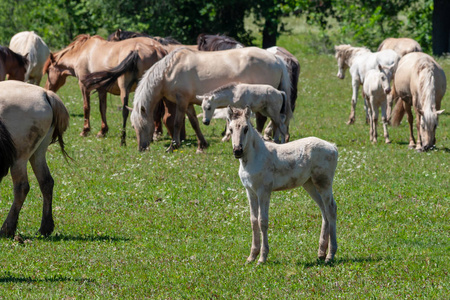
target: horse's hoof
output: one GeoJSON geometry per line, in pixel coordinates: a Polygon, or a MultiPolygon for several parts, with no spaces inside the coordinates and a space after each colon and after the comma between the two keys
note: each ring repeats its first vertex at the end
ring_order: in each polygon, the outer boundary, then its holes
{"type": "Polygon", "coordinates": [[[104,133],[100,132],[95,136],[98,138],[104,138],[106,134],[104,133]]]}
{"type": "Polygon", "coordinates": [[[199,148],[199,149],[196,150],[196,154],[204,154],[205,153],[204,149],[199,148]]]}
{"type": "Polygon", "coordinates": [[[89,135],[89,131],[82,131],[80,134],[81,137],[87,137],[89,135]]]}
{"type": "Polygon", "coordinates": [[[353,125],[354,124],[354,120],[350,120],[345,123],[348,125],[353,125]]]}
{"type": "Polygon", "coordinates": [[[391,144],[391,142],[388,138],[385,142],[387,144],[391,144]]]}

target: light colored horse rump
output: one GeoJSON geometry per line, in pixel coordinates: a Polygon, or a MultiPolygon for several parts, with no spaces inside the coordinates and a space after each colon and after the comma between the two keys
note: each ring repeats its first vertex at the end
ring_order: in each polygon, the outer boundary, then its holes
{"type": "Polygon", "coordinates": [[[44,67],[44,72],[48,73],[46,88],[56,92],[65,82],[67,76],[77,76],[84,101],[84,123],[83,130],[79,135],[86,136],[90,131],[90,94],[92,90],[97,89],[99,98],[102,121],[101,129],[97,135],[102,138],[108,131],[108,126],[106,120],[106,96],[107,92],[120,96],[122,101],[122,112],[123,118],[121,144],[125,145],[126,137],[125,127],[129,112],[127,108],[129,95],[134,89],[142,74],[157,61],[166,55],[166,52],[157,41],[147,38],[136,38],[115,42],[109,42],[98,36],[80,35],[66,48],[56,53],[51,54],[44,67]]]}
{"type": "Polygon", "coordinates": [[[387,38],[380,44],[377,51],[383,51],[381,50],[391,49],[398,53],[398,55],[402,57],[403,56],[408,53],[413,52],[423,52],[421,47],[419,43],[416,41],[412,39],[408,38],[387,38]]]}
{"type": "Polygon", "coordinates": [[[446,91],[446,77],[442,68],[432,57],[427,54],[419,52],[415,52],[404,55],[400,61],[394,80],[393,88],[395,97],[399,97],[402,101],[398,101],[393,114],[392,123],[394,126],[399,124],[406,109],[408,118],[410,133],[409,147],[413,149],[414,145],[418,151],[428,150],[434,147],[436,130],[438,123],[438,117],[444,110],[440,110],[441,102],[446,91]],[[413,117],[411,107],[416,111],[416,125],[418,133],[418,140],[417,145],[414,137],[413,128],[413,117]]]}
{"type": "Polygon", "coordinates": [[[152,117],[157,101],[163,97],[177,104],[177,111],[175,126],[174,140],[169,150],[180,145],[179,130],[182,119],[186,113],[196,133],[198,141],[198,153],[207,147],[207,143],[200,129],[193,104],[201,105],[201,101],[196,99],[196,95],[204,94],[230,82],[239,82],[253,84],[267,84],[284,91],[289,98],[290,88],[289,75],[283,61],[267,51],[253,47],[223,51],[209,52],[195,52],[188,49],[182,48],[173,52],[157,63],[145,73],[136,90],[133,110],[131,116],[131,121],[137,134],[139,149],[144,150],[148,147],[151,140],[150,133],[154,130],[152,117]]]}
{"type": "MultiPolygon", "coordinates": [[[[39,233],[45,236],[50,235],[55,227],[52,216],[52,195],[54,182],[48,167],[45,156],[48,147],[50,143],[58,141],[63,154],[67,156],[64,147],[63,134],[69,125],[69,115],[67,110],[59,97],[54,93],[37,86],[17,81],[8,80],[0,83],[0,118],[10,135],[15,148],[14,159],[9,163],[14,189],[14,200],[9,213],[0,230],[0,236],[13,237],[16,230],[19,214],[24,201],[30,188],[27,173],[27,164],[29,160],[37,179],[43,196],[43,213],[39,233]]],[[[0,144],[0,149],[4,148],[0,144]]]]}
{"type": "Polygon", "coordinates": [[[42,77],[42,73],[43,67],[50,54],[50,51],[48,47],[41,37],[40,37],[32,31],[24,31],[16,34],[11,38],[10,45],[10,49],[28,58],[29,62],[25,76],[25,81],[34,84],[39,85],[42,77]]]}
{"type": "Polygon", "coordinates": [[[363,85],[363,93],[368,111],[369,122],[370,128],[370,141],[376,143],[377,141],[377,125],[378,121],[379,109],[381,107],[382,118],[385,141],[386,143],[390,143],[389,136],[387,128],[387,118],[386,114],[387,98],[387,94],[389,94],[391,90],[390,87],[390,83],[387,79],[386,75],[379,70],[369,70],[366,75],[366,78],[363,85]]]}
{"type": "Polygon", "coordinates": [[[251,250],[247,261],[251,262],[260,254],[259,263],[266,262],[269,251],[268,238],[269,208],[271,192],[303,186],[320,208],[322,215],[322,225],[318,253],[319,259],[324,259],[328,262],[333,260],[337,249],[336,227],[337,207],[333,196],[332,185],[338,158],[338,152],[335,145],[315,137],[305,138],[284,144],[266,143],[252,126],[249,119],[251,111],[248,107],[244,110],[229,108],[228,113],[229,126],[232,134],[233,155],[240,160],[239,175],[246,190],[250,206],[250,217],[253,234],[251,250]],[[330,247],[327,255],[329,243],[330,247]]]}
{"type": "MultiPolygon", "coordinates": [[[[271,118],[275,126],[275,141],[279,142],[278,136],[281,134],[283,144],[287,133],[287,128],[284,123],[286,119],[286,115],[292,116],[292,111],[286,112],[286,94],[269,85],[233,83],[221,87],[204,95],[196,95],[197,99],[202,101],[203,121],[204,125],[209,125],[216,108],[222,108],[231,105],[232,107],[243,108],[249,106],[253,112],[262,114],[263,116],[271,118]]],[[[223,139],[227,140],[231,137],[229,131],[223,139]]]]}
{"type": "Polygon", "coordinates": [[[336,54],[335,55],[338,65],[338,72],[337,77],[341,79],[345,79],[345,71],[348,67],[352,78],[352,103],[351,112],[347,124],[353,124],[355,120],[355,112],[359,86],[364,83],[365,75],[368,70],[379,68],[380,65],[383,70],[382,72],[386,75],[389,81],[393,78],[400,56],[393,50],[389,49],[373,53],[366,48],[357,47],[353,47],[350,45],[340,45],[335,47],[336,54]]]}

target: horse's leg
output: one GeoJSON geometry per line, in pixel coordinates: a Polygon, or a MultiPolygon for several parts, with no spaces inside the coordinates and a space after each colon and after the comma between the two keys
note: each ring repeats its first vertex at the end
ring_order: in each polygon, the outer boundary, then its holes
{"type": "Polygon", "coordinates": [[[411,108],[411,105],[405,102],[403,102],[404,107],[406,112],[409,125],[410,136],[409,139],[409,145],[408,147],[412,149],[413,148],[415,147],[416,143],[414,136],[413,129],[413,116],[411,108]]]}
{"type": "Polygon", "coordinates": [[[163,100],[160,100],[157,106],[154,111],[154,118],[155,130],[153,134],[153,138],[154,140],[158,140],[163,134],[163,129],[162,122],[165,110],[165,106],[163,102],[163,100]]]}
{"type": "Polygon", "coordinates": [[[261,133],[264,128],[265,123],[267,119],[268,118],[264,116],[258,112],[256,114],[255,112],[256,120],[256,128],[259,133],[261,133]]]}
{"type": "Polygon", "coordinates": [[[50,139],[51,135],[48,135],[35,152],[30,159],[30,163],[32,167],[39,184],[43,197],[43,208],[41,224],[39,231],[40,234],[44,236],[49,236],[53,232],[54,228],[54,223],[52,215],[52,196],[53,192],[54,182],[47,164],[45,156],[47,148],[50,143],[50,139]]]}
{"type": "Polygon", "coordinates": [[[107,94],[106,90],[102,89],[98,89],[97,92],[98,92],[99,102],[99,109],[101,117],[101,129],[97,134],[97,138],[101,138],[105,136],[109,129],[106,118],[107,104],[107,94]]]}
{"type": "Polygon", "coordinates": [[[247,263],[252,262],[256,259],[260,252],[261,248],[261,233],[258,221],[258,215],[259,211],[258,202],[258,198],[256,194],[251,191],[247,189],[246,191],[249,203],[250,211],[250,218],[252,230],[252,242],[251,251],[249,256],[247,259],[247,263]]]}
{"type": "Polygon", "coordinates": [[[271,190],[264,187],[257,191],[259,209],[258,220],[259,227],[261,231],[262,235],[261,253],[258,262],[258,264],[266,263],[269,252],[268,234],[269,216],[269,209],[271,190]]]}
{"type": "Polygon", "coordinates": [[[19,214],[22,207],[25,199],[30,189],[27,173],[27,161],[22,160],[18,160],[13,165],[10,170],[12,178],[14,189],[14,199],[10,210],[7,217],[0,230],[0,236],[13,237],[15,233],[17,226],[19,214]]]}
{"type": "Polygon", "coordinates": [[[181,143],[180,138],[180,134],[182,126],[182,122],[184,122],[184,120],[187,110],[188,104],[185,100],[184,102],[181,96],[177,95],[177,102],[174,123],[174,131],[171,144],[167,150],[165,151],[171,152],[179,147],[181,143]]]}
{"type": "Polygon", "coordinates": [[[387,110],[387,101],[383,101],[381,105],[381,111],[383,127],[385,142],[386,143],[391,143],[389,136],[387,125],[388,125],[387,110]]]}
{"type": "MultiPolygon", "coordinates": [[[[176,104],[167,100],[164,98],[162,101],[164,109],[163,123],[164,123],[169,133],[169,134],[173,139],[174,131],[174,127],[176,111],[176,104]]],[[[183,120],[181,124],[180,135],[180,139],[181,141],[186,139],[185,121],[185,117],[183,115],[183,120]]]]}
{"type": "Polygon", "coordinates": [[[393,107],[394,103],[395,105],[394,98],[394,91],[390,91],[392,92],[387,95],[387,101],[386,99],[387,104],[386,109],[386,119],[388,124],[390,123],[393,107]]]}
{"type": "Polygon", "coordinates": [[[377,139],[378,135],[377,131],[379,112],[379,108],[375,102],[375,98],[374,100],[372,96],[372,98],[370,104],[371,105],[372,115],[373,136],[373,142],[376,143],[377,143],[377,139]]]}
{"type": "Polygon", "coordinates": [[[83,130],[79,135],[84,137],[87,136],[90,131],[90,120],[89,122],[90,116],[90,92],[86,90],[84,86],[80,81],[79,84],[83,99],[84,122],[83,130]]]}
{"type": "Polygon", "coordinates": [[[354,124],[355,120],[355,113],[357,100],[359,87],[360,83],[358,80],[354,79],[352,79],[352,92],[351,107],[351,111],[347,125],[349,125],[354,124]]]}
{"type": "Polygon", "coordinates": [[[226,124],[224,132],[224,137],[222,138],[222,142],[226,142],[230,140],[231,136],[231,133],[229,129],[228,119],[226,119],[226,124]]]}
{"type": "Polygon", "coordinates": [[[189,120],[197,136],[198,146],[197,153],[203,153],[204,151],[208,146],[208,144],[205,139],[200,129],[200,127],[193,104],[189,104],[188,107],[187,112],[189,120]]]}

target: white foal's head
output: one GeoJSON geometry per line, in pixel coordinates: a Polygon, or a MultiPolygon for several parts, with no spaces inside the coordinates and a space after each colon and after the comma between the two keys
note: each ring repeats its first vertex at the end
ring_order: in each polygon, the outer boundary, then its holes
{"type": "Polygon", "coordinates": [[[215,109],[216,108],[213,102],[215,96],[211,95],[204,95],[202,96],[198,95],[196,96],[197,100],[202,101],[201,108],[202,106],[203,116],[203,124],[208,125],[209,125],[213,117],[215,109]]]}
{"type": "Polygon", "coordinates": [[[386,94],[388,94],[391,92],[390,81],[390,77],[388,76],[389,72],[389,71],[385,69],[387,68],[380,65],[378,65],[379,72],[378,76],[379,83],[386,94]]]}
{"type": "Polygon", "coordinates": [[[231,137],[233,149],[233,153],[236,158],[240,158],[244,156],[244,151],[246,148],[249,138],[249,134],[251,127],[250,119],[251,111],[248,105],[245,109],[239,109],[228,106],[227,113],[227,117],[229,129],[231,133],[231,137]]]}

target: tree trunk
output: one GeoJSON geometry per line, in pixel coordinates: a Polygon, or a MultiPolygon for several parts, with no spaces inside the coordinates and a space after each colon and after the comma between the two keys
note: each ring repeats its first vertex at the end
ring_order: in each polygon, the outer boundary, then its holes
{"type": "Polygon", "coordinates": [[[262,48],[265,49],[274,46],[276,46],[277,35],[278,23],[277,21],[271,18],[266,18],[265,25],[264,23],[263,35],[262,48]]]}
{"type": "Polygon", "coordinates": [[[432,18],[432,49],[434,55],[442,55],[450,52],[450,1],[446,0],[434,0],[434,8],[432,18]]]}

